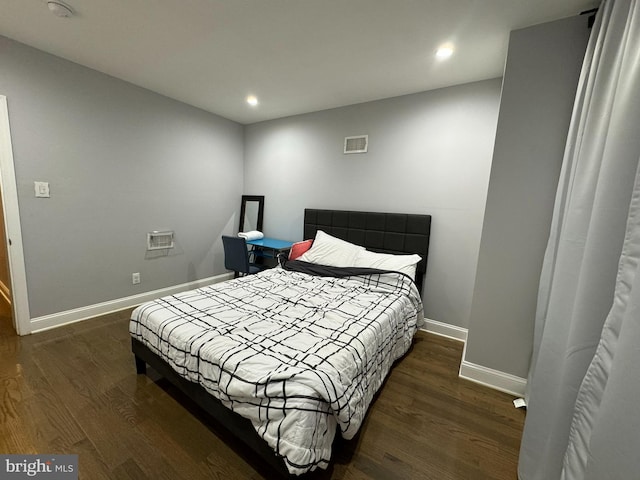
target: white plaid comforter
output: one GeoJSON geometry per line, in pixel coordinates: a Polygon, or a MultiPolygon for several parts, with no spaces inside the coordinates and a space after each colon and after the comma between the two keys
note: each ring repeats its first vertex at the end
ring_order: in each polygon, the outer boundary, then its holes
{"type": "Polygon", "coordinates": [[[201,385],[231,410],[251,420],[258,434],[282,457],[291,473],[300,474],[318,467],[326,468],[331,456],[331,446],[338,424],[344,438],[352,438],[360,427],[372,398],[381,385],[394,361],[407,352],[416,329],[423,323],[423,311],[419,293],[410,279],[400,274],[390,273],[342,278],[321,277],[274,268],[257,274],[162,298],[140,306],[132,314],[129,332],[167,362],[182,376],[201,385]]]}

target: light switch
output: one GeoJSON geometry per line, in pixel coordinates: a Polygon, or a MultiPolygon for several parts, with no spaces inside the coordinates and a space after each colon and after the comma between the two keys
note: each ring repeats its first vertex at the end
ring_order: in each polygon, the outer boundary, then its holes
{"type": "Polygon", "coordinates": [[[50,197],[49,186],[49,182],[36,181],[34,182],[35,190],[35,197],[49,198],[50,197]]]}

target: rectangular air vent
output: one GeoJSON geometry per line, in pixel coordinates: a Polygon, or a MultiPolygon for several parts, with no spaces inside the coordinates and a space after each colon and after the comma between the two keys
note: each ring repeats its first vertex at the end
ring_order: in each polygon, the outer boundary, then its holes
{"type": "Polygon", "coordinates": [[[172,231],[154,231],[147,234],[147,250],[153,250],[168,249],[173,248],[174,244],[173,238],[174,232],[172,231]]]}
{"type": "Polygon", "coordinates": [[[368,135],[361,135],[357,136],[345,137],[344,146],[344,154],[359,153],[366,153],[368,146],[368,135]]]}

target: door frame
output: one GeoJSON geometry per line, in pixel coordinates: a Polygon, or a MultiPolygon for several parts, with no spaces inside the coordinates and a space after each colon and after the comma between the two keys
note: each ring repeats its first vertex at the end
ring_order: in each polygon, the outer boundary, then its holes
{"type": "Polygon", "coordinates": [[[18,196],[14,162],[10,131],[9,116],[6,96],[0,95],[0,182],[4,212],[6,238],[0,241],[5,241],[7,245],[13,316],[14,325],[18,335],[26,335],[31,333],[31,321],[29,309],[28,294],[18,200],[18,196]]]}

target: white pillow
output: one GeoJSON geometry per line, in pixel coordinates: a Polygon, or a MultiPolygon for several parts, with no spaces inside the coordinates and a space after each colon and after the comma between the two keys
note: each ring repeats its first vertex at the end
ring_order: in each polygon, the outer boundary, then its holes
{"type": "Polygon", "coordinates": [[[416,265],[420,262],[421,258],[418,254],[406,255],[398,255],[377,253],[366,250],[363,250],[358,253],[353,266],[373,268],[384,270],[390,270],[405,273],[415,280],[416,265]]]}
{"type": "Polygon", "coordinates": [[[359,252],[365,251],[364,247],[359,246],[334,237],[318,229],[311,248],[296,259],[307,262],[331,266],[340,267],[352,267],[359,252]]]}

